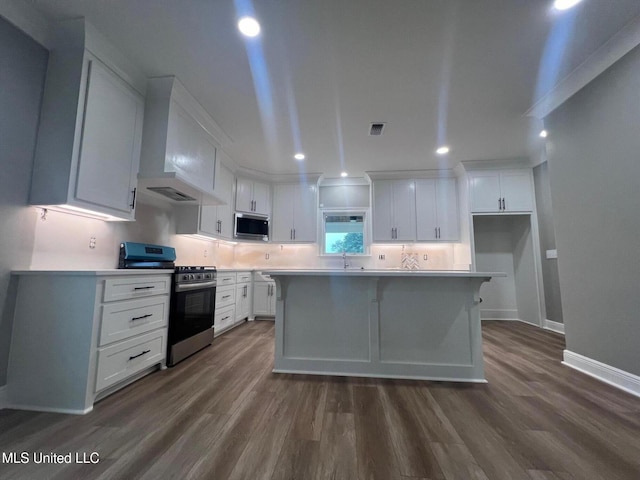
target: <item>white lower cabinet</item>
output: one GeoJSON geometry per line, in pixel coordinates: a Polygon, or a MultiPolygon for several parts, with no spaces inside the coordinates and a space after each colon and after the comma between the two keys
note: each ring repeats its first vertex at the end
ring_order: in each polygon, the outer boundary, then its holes
{"type": "Polygon", "coordinates": [[[268,277],[256,271],[254,278],[253,307],[253,313],[254,317],[271,317],[275,316],[276,283],[268,277]]]}
{"type": "Polygon", "coordinates": [[[16,408],[81,414],[91,411],[94,402],[112,393],[159,366],[164,368],[166,359],[171,271],[142,271],[14,272],[19,276],[10,355],[7,376],[7,386],[10,405],[16,408]]]}
{"type": "Polygon", "coordinates": [[[218,271],[216,293],[216,300],[214,320],[214,332],[216,336],[243,322],[251,317],[252,281],[252,276],[250,271],[218,271]]]}
{"type": "Polygon", "coordinates": [[[236,303],[235,322],[238,323],[250,318],[252,309],[252,295],[253,293],[251,272],[237,272],[236,295],[236,303]]]}

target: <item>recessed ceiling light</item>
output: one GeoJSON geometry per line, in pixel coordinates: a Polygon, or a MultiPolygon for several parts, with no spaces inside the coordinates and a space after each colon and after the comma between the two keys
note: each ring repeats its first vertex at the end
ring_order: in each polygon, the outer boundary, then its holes
{"type": "Polygon", "coordinates": [[[260,25],[256,19],[252,17],[242,17],[238,22],[238,28],[240,32],[244,35],[248,37],[254,37],[259,35],[261,29],[260,25]]]}
{"type": "Polygon", "coordinates": [[[436,153],[439,155],[444,155],[448,153],[449,153],[450,149],[448,146],[442,146],[438,148],[437,147],[436,153]]]}
{"type": "Polygon", "coordinates": [[[573,7],[582,1],[583,0],[555,0],[553,6],[556,10],[565,10],[569,9],[573,7]]]}
{"type": "Polygon", "coordinates": [[[543,138],[547,138],[548,134],[548,131],[546,130],[542,130],[539,134],[540,137],[543,138]]]}
{"type": "Polygon", "coordinates": [[[303,160],[305,159],[305,155],[302,153],[296,153],[294,156],[295,159],[298,160],[303,160]]]}
{"type": "Polygon", "coordinates": [[[344,171],[342,172],[341,173],[341,177],[347,177],[348,175],[348,173],[344,171]]]}

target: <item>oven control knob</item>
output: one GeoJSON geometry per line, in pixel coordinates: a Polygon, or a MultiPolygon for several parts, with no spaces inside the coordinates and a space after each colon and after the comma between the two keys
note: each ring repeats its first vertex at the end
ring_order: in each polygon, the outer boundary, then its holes
{"type": "Polygon", "coordinates": [[[191,280],[195,279],[195,278],[194,274],[189,274],[189,279],[191,280]]]}

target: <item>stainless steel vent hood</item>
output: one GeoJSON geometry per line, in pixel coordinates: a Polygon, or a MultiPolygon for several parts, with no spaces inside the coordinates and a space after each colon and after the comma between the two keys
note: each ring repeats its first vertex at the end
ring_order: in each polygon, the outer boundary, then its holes
{"type": "Polygon", "coordinates": [[[221,131],[215,122],[189,93],[175,76],[149,78],[145,107],[140,167],[138,177],[138,191],[174,203],[216,205],[223,203],[215,190],[216,155],[220,145],[218,139],[221,131]]]}

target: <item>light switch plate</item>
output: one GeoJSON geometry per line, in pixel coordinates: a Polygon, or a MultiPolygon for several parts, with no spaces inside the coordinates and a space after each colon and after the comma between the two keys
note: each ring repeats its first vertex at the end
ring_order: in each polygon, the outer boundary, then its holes
{"type": "Polygon", "coordinates": [[[546,258],[549,259],[557,259],[557,249],[554,249],[550,250],[546,250],[546,258]]]}

